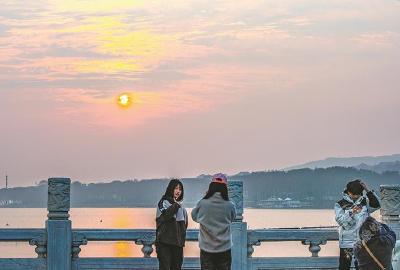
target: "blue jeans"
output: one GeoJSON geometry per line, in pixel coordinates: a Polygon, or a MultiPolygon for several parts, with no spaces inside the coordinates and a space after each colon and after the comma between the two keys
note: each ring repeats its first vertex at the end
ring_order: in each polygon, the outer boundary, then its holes
{"type": "Polygon", "coordinates": [[[230,270],[231,268],[231,261],[232,263],[231,254],[231,250],[228,250],[223,252],[217,253],[212,253],[201,250],[200,254],[201,270],[230,270]]]}

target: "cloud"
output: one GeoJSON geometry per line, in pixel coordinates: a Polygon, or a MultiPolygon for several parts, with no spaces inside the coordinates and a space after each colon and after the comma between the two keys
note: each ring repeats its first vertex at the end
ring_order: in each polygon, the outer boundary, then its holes
{"type": "Polygon", "coordinates": [[[66,1],[58,0],[59,1],[54,1],[50,4],[56,13],[86,14],[106,14],[124,12],[135,9],[148,6],[147,1],[143,0],[120,0],[116,1],[100,0],[96,0],[95,4],[90,0],[70,0],[66,1]]]}
{"type": "Polygon", "coordinates": [[[351,40],[356,42],[361,48],[368,49],[380,50],[385,49],[398,49],[400,45],[400,33],[390,31],[386,31],[384,32],[367,33],[361,34],[359,35],[351,39],[351,40]]]}

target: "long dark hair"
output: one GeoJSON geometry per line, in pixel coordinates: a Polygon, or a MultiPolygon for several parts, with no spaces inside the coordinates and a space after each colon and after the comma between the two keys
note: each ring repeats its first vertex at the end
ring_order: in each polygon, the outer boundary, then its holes
{"type": "Polygon", "coordinates": [[[209,186],[209,188],[206,194],[203,199],[208,199],[213,196],[216,192],[220,192],[223,199],[227,201],[229,201],[228,190],[226,185],[224,184],[213,182],[211,182],[209,186]]]}
{"type": "Polygon", "coordinates": [[[174,191],[176,187],[177,186],[179,185],[181,189],[181,194],[178,198],[177,201],[182,201],[184,196],[184,190],[182,182],[178,179],[171,179],[166,189],[164,196],[172,199],[173,197],[174,199],[174,191]]]}
{"type": "Polygon", "coordinates": [[[361,180],[360,179],[356,179],[347,183],[345,192],[347,193],[350,192],[355,195],[362,195],[363,193],[364,188],[361,184],[361,180]]]}

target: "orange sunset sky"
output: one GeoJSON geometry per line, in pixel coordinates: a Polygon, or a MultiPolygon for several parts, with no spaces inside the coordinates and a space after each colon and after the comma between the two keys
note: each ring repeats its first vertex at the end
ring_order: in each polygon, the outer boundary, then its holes
{"type": "Polygon", "coordinates": [[[74,181],[89,182],[177,176],[193,176],[221,171],[232,174],[242,171],[276,169],[330,156],[356,156],[400,153],[400,0],[328,1],[315,0],[233,1],[161,1],[95,0],[14,1],[4,0],[0,9],[0,180],[8,173],[12,187],[30,185],[52,176],[68,176],[74,181]],[[122,93],[129,96],[129,106],[120,106],[119,97],[122,93]]]}

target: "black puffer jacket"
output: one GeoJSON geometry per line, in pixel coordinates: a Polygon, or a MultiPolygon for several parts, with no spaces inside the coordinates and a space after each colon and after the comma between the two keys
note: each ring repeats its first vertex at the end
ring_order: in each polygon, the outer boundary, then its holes
{"type": "Polygon", "coordinates": [[[369,249],[378,260],[385,268],[387,270],[392,270],[392,254],[396,241],[396,236],[394,232],[385,224],[381,223],[377,221],[371,217],[368,217],[363,224],[360,229],[359,234],[361,240],[356,243],[354,249],[354,254],[358,262],[359,270],[379,270],[381,269],[378,265],[369,254],[364,246],[363,247],[362,241],[364,240],[369,249]]]}
{"type": "Polygon", "coordinates": [[[186,231],[188,224],[187,214],[186,210],[183,206],[178,203],[174,202],[172,198],[164,197],[158,202],[156,222],[157,227],[156,232],[156,245],[161,243],[183,247],[185,244],[186,235],[186,231]]]}

